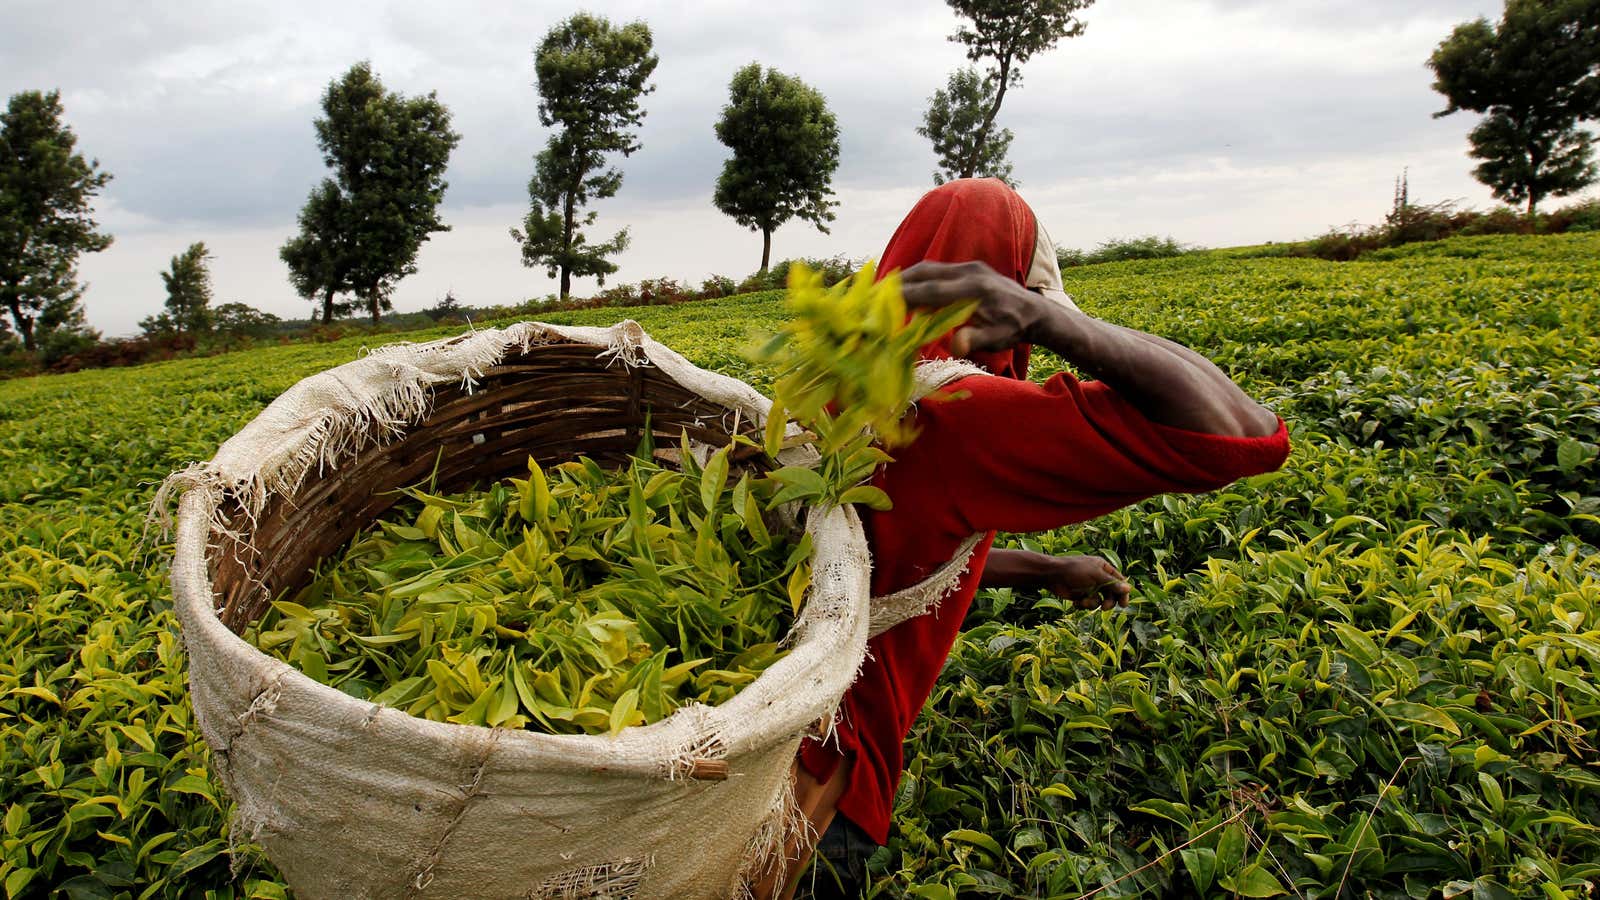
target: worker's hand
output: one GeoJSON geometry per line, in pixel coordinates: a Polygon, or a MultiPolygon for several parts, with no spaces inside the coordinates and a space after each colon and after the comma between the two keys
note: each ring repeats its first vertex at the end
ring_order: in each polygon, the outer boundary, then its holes
{"type": "Polygon", "coordinates": [[[1005,349],[1030,340],[1031,331],[1047,312],[1049,301],[997,272],[983,262],[946,263],[923,261],[905,270],[901,276],[903,297],[909,307],[941,307],[970,300],[978,300],[978,307],[968,322],[953,334],[950,349],[955,356],[1005,349]]]}
{"type": "Polygon", "coordinates": [[[1127,607],[1132,588],[1117,568],[1100,557],[1085,555],[1052,557],[1041,587],[1060,598],[1072,601],[1078,609],[1127,607]]]}

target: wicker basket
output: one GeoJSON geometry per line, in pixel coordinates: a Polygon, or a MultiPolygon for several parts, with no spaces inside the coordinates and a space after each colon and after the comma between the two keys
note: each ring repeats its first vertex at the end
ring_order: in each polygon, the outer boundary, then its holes
{"type": "Polygon", "coordinates": [[[583,455],[622,464],[650,428],[664,460],[675,460],[681,433],[702,449],[726,445],[733,433],[759,434],[769,403],[744,383],[695,368],[627,321],[609,329],[568,329],[529,323],[442,342],[391,347],[299,383],[223,446],[214,460],[173,476],[168,488],[182,490],[172,582],[190,659],[190,685],[200,729],[213,750],[213,767],[238,805],[235,836],[260,842],[301,898],[396,897],[730,897],[776,851],[793,821],[788,772],[800,737],[814,723],[829,721],[864,652],[868,621],[867,550],[858,522],[849,510],[814,511],[806,523],[815,546],[813,590],[791,636],[792,652],[724,705],[685,707],[662,722],[607,736],[560,736],[431,722],[342,694],[261,653],[237,636],[277,596],[306,584],[314,567],[396,502],[396,488],[434,477],[443,491],[464,489],[525,471],[529,455],[548,465],[583,455]]]}

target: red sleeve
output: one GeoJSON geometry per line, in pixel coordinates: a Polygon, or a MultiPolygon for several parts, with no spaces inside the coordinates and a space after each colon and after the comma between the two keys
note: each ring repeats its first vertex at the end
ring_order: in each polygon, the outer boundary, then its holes
{"type": "Polygon", "coordinates": [[[892,476],[941,484],[946,500],[971,531],[1035,532],[1083,521],[1164,492],[1207,492],[1249,475],[1274,470],[1284,463],[1290,446],[1282,420],[1273,436],[1251,438],[1216,436],[1167,427],[1151,422],[1102,382],[1083,382],[1061,373],[1042,385],[993,376],[970,376],[949,387],[965,397],[924,400],[918,407],[919,438],[898,453],[892,476]]]}

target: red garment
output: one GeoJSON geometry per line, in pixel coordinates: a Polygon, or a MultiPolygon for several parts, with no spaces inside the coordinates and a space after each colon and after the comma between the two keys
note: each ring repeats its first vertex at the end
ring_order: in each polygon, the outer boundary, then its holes
{"type": "MultiPolygon", "coordinates": [[[[904,270],[922,261],[953,262],[982,261],[1001,274],[1024,284],[1033,258],[1037,222],[1031,210],[1014,191],[996,179],[968,179],[949,182],[923,196],[894,233],[878,265],[879,278],[893,270],[904,270]]],[[[1011,349],[971,354],[968,358],[996,376],[1025,377],[1031,345],[1020,344],[1011,349]]],[[[951,358],[948,335],[924,348],[923,358],[951,358]]]]}
{"type": "MultiPolygon", "coordinates": [[[[806,740],[799,762],[815,778],[826,782],[847,752],[855,757],[847,789],[836,808],[880,844],[887,842],[893,799],[903,767],[903,741],[931,692],[976,591],[995,531],[1028,532],[1054,529],[1096,517],[1158,493],[1214,490],[1240,477],[1278,468],[1287,456],[1289,442],[1281,421],[1277,433],[1265,438],[1233,438],[1187,432],[1150,422],[1101,382],[1083,382],[1061,373],[1043,385],[992,375],[970,376],[951,385],[964,399],[923,401],[915,413],[920,436],[873,478],[895,504],[888,512],[868,512],[864,521],[874,560],[872,594],[883,595],[918,583],[952,557],[959,544],[976,531],[988,533],[955,590],[933,612],[907,621],[870,641],[863,670],[843,699],[835,743],[806,740]]],[[[957,182],[929,193],[900,227],[884,255],[884,270],[906,267],[923,258],[954,262],[980,258],[1005,274],[1012,246],[1033,247],[1032,213],[1000,182],[957,182]]],[[[1027,365],[1026,346],[985,359],[993,370],[1020,377],[1027,365]]],[[[930,355],[948,355],[941,342],[930,355]]]]}

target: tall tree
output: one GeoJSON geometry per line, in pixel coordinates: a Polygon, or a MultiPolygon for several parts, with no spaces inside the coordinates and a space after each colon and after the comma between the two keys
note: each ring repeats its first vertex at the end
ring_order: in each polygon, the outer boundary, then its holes
{"type": "Polygon", "coordinates": [[[638,21],[616,28],[605,18],[581,12],[550,30],[535,52],[539,120],[545,127],[557,129],[536,157],[534,174],[529,182],[530,208],[521,229],[511,228],[511,236],[519,242],[525,267],[545,266],[550,277],[559,277],[560,298],[569,296],[572,277],[597,277],[601,283],[618,268],[608,259],[625,249],[629,239],[625,228],[603,243],[591,244],[581,230],[595,223],[596,212],[580,213],[593,200],[614,197],[623,181],[620,170],[605,167],[607,154],[618,153],[625,157],[641,148],[634,131],[645,116],[639,100],[655,88],[647,83],[658,62],[648,25],[638,21]]]}
{"type": "Polygon", "coordinates": [[[1482,161],[1473,172],[1501,201],[1525,205],[1531,217],[1544,197],[1573,194],[1596,181],[1592,136],[1579,127],[1582,122],[1600,119],[1600,0],[1507,0],[1498,27],[1484,18],[1458,25],[1433,53],[1428,63],[1435,75],[1434,89],[1444,95],[1449,104],[1435,118],[1466,110],[1485,116],[1470,134],[1471,156],[1482,161]]]}
{"type": "Polygon", "coordinates": [[[172,257],[168,270],[160,273],[167,293],[165,313],[141,323],[147,331],[160,330],[183,334],[192,334],[209,330],[211,322],[211,302],[213,294],[208,263],[212,257],[202,241],[192,244],[180,255],[172,257]]]}
{"type": "Polygon", "coordinates": [[[25,91],[11,96],[6,111],[0,117],[0,299],[27,351],[39,348],[37,326],[81,327],[83,319],[80,303],[82,288],[77,281],[77,258],[81,253],[102,251],[111,244],[111,236],[99,233],[92,217],[92,198],[111,180],[111,174],[100,171],[98,162],[75,152],[76,136],[61,120],[63,110],[58,92],[25,91]]]}
{"type": "Polygon", "coordinates": [[[450,114],[434,93],[412,98],[386,89],[364,61],[330,84],[321,99],[324,116],[315,121],[318,144],[333,176],[314,189],[300,215],[301,233],[284,245],[279,254],[291,267],[291,279],[302,296],[323,296],[325,318],[330,314],[332,293],[352,292],[377,325],[398,280],[416,271],[415,260],[419,249],[432,233],[451,230],[438,217],[438,206],[448,185],[443,176],[460,135],[450,129],[450,114]]]}
{"type": "Polygon", "coordinates": [[[918,133],[932,142],[940,167],[933,175],[936,186],[957,177],[994,177],[1013,185],[1012,168],[1007,157],[1013,134],[1009,128],[993,129],[979,147],[975,138],[983,131],[983,124],[990,108],[995,106],[995,83],[970,66],[951,73],[946,89],[937,90],[931,99],[918,133]],[[975,156],[969,168],[967,161],[975,156]]]}
{"type": "Polygon", "coordinates": [[[992,171],[1005,167],[1003,150],[998,156],[987,146],[994,140],[1009,145],[1009,132],[996,133],[993,126],[1008,89],[1021,84],[1021,66],[1036,54],[1053,48],[1061,39],[1080,36],[1087,26],[1076,14],[1092,5],[1095,0],[946,0],[951,8],[964,20],[950,40],[965,45],[968,59],[974,62],[989,61],[982,86],[968,86],[962,73],[952,74],[945,104],[961,100],[949,117],[963,121],[977,119],[976,126],[964,134],[947,128],[938,131],[935,108],[939,103],[939,92],[933,98],[921,132],[933,141],[944,169],[934,177],[941,182],[951,177],[971,178],[986,166],[992,171]],[[958,92],[957,78],[963,79],[958,92]]]}
{"type": "Polygon", "coordinates": [[[793,217],[813,223],[822,233],[829,233],[825,223],[834,221],[831,178],[839,163],[839,137],[837,124],[822,95],[799,79],[753,63],[737,71],[730,84],[730,99],[714,129],[719,140],[733,151],[716,182],[714,204],[742,226],[762,232],[763,244],[760,271],[765,272],[769,266],[772,232],[793,217]]]}
{"type": "Polygon", "coordinates": [[[337,183],[331,179],[324,179],[311,193],[298,216],[300,231],[280,248],[280,257],[289,268],[290,280],[298,295],[308,300],[321,303],[323,325],[330,325],[335,315],[347,315],[353,308],[348,302],[336,302],[336,296],[351,291],[350,273],[353,258],[347,247],[347,239],[353,230],[346,225],[347,207],[337,183]]]}

